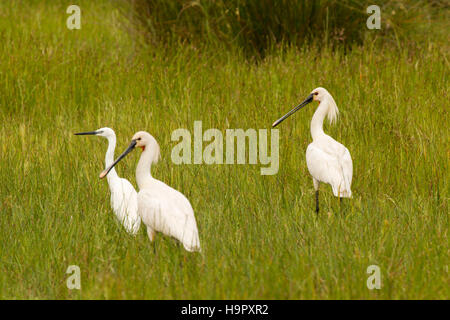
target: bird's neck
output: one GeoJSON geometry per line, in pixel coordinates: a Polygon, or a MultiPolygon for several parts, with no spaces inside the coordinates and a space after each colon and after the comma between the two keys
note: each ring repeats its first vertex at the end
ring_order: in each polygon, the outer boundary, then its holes
{"type": "Polygon", "coordinates": [[[146,148],[142,153],[137,166],[136,173],[136,181],[139,188],[140,189],[142,189],[153,181],[153,179],[151,175],[151,170],[152,156],[150,148],[146,148]]]}
{"type": "Polygon", "coordinates": [[[318,138],[326,134],[324,133],[323,128],[323,122],[327,114],[329,105],[329,101],[325,98],[325,99],[321,101],[318,107],[313,116],[311,123],[311,133],[313,140],[313,141],[318,138]]]}
{"type": "MultiPolygon", "coordinates": [[[[112,165],[114,161],[114,155],[116,144],[116,137],[114,136],[108,136],[108,148],[105,157],[105,169],[112,165]]],[[[109,173],[107,177],[108,177],[108,181],[111,178],[117,178],[117,174],[114,167],[109,173]]]]}

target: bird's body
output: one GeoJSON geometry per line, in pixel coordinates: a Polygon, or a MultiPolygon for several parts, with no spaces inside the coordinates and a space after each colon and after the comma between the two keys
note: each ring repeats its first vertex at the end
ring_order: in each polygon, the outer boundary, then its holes
{"type": "Polygon", "coordinates": [[[141,220],[138,214],[138,203],[137,192],[128,180],[118,177],[108,178],[108,183],[111,194],[111,206],[117,218],[124,226],[128,233],[136,235],[140,227],[141,220]]]}
{"type": "MultiPolygon", "coordinates": [[[[117,163],[136,146],[141,147],[143,151],[137,166],[136,173],[136,178],[139,189],[137,197],[138,201],[138,213],[144,224],[146,225],[149,238],[153,241],[154,237],[156,231],[175,238],[181,242],[186,250],[191,251],[200,251],[200,244],[197,225],[193,209],[189,201],[183,194],[151,176],[151,164],[157,162],[160,155],[159,146],[153,136],[145,132],[139,132],[134,135],[129,148],[116,160],[112,167],[117,163]]],[[[103,177],[113,170],[110,168],[102,173],[100,177],[103,177]]]]}
{"type": "MultiPolygon", "coordinates": [[[[122,224],[128,233],[135,235],[139,231],[141,219],[138,214],[138,207],[137,192],[129,181],[118,176],[117,172],[113,169],[108,176],[107,180],[111,194],[111,206],[117,218],[122,224]]],[[[78,135],[96,135],[104,137],[108,140],[108,148],[105,157],[105,168],[109,167],[114,161],[114,155],[116,144],[116,136],[114,131],[110,128],[105,127],[92,132],[86,132],[76,134],[78,135]]]]}
{"type": "Polygon", "coordinates": [[[194,214],[192,207],[186,197],[181,193],[160,181],[152,178],[153,181],[149,183],[147,188],[141,189],[138,194],[139,214],[147,228],[147,233],[152,241],[155,231],[160,232],[166,235],[171,236],[179,240],[188,251],[196,251],[200,249],[200,244],[198,235],[198,231],[194,214]]]}
{"type": "Polygon", "coordinates": [[[331,184],[334,196],[339,197],[351,197],[352,165],[352,160],[349,152],[347,148],[329,136],[326,136],[326,138],[315,141],[308,145],[306,152],[306,160],[308,169],[313,179],[315,189],[318,190],[320,182],[331,184]]]}
{"type": "Polygon", "coordinates": [[[328,135],[323,132],[323,121],[327,116],[331,123],[335,121],[339,112],[336,104],[333,98],[325,88],[316,88],[305,101],[290,112],[275,122],[273,126],[275,126],[292,114],[307,104],[314,100],[319,101],[319,105],[315,113],[311,122],[311,134],[313,142],[307,146],[306,155],[306,160],[308,169],[313,179],[314,187],[316,191],[316,212],[319,212],[318,193],[320,182],[331,184],[334,196],[341,198],[347,198],[351,197],[351,186],[353,171],[353,166],[351,156],[349,150],[343,145],[328,135]]]}
{"type": "Polygon", "coordinates": [[[315,189],[318,190],[320,181],[332,185],[333,194],[337,197],[351,197],[351,184],[353,168],[352,167],[352,160],[348,149],[343,145],[328,135],[323,132],[323,121],[327,115],[331,123],[335,121],[339,112],[336,104],[332,96],[324,88],[318,88],[314,91],[320,94],[319,99],[320,103],[311,121],[311,134],[313,141],[307,148],[306,155],[307,166],[309,171],[313,178],[315,189]]]}

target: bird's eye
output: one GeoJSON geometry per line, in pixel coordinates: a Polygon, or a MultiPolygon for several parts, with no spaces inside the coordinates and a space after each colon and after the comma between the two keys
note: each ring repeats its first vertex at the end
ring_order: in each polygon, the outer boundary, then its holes
{"type": "Polygon", "coordinates": [[[137,140],[141,140],[141,137],[140,137],[138,138],[137,139],[137,140]]]}
{"type": "Polygon", "coordinates": [[[318,92],[314,92],[314,95],[318,95],[318,92]]]}

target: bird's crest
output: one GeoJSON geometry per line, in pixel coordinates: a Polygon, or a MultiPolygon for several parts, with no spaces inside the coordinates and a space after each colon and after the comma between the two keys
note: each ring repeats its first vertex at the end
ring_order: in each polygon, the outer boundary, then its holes
{"type": "Polygon", "coordinates": [[[160,147],[156,140],[153,136],[150,135],[151,137],[149,149],[151,150],[151,162],[153,163],[157,163],[160,159],[161,158],[160,151],[160,147]]]}
{"type": "Polygon", "coordinates": [[[328,119],[330,124],[332,124],[337,121],[338,115],[339,115],[339,111],[336,103],[334,99],[330,94],[327,98],[329,101],[329,105],[328,109],[327,116],[328,119]]]}

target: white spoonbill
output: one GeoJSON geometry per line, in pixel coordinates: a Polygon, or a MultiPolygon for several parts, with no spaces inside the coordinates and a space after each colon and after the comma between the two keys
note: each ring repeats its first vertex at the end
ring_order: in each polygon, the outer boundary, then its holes
{"type": "MultiPolygon", "coordinates": [[[[119,177],[115,170],[112,170],[107,179],[111,193],[111,205],[116,216],[128,232],[134,235],[138,232],[140,225],[140,218],[137,211],[138,209],[137,192],[128,180],[119,177]]],[[[114,154],[116,143],[116,136],[114,131],[111,128],[105,127],[95,131],[76,133],[74,135],[95,135],[105,137],[108,141],[108,147],[105,158],[105,168],[109,167],[114,161],[114,154]]]]}
{"type": "Polygon", "coordinates": [[[281,118],[274,122],[272,127],[276,126],[288,117],[306,105],[314,100],[320,102],[311,122],[311,133],[313,141],[308,147],[306,151],[306,159],[308,169],[313,178],[314,187],[316,191],[316,213],[319,213],[319,186],[320,182],[329,183],[332,187],[334,196],[341,198],[351,198],[351,186],[353,170],[351,155],[346,147],[323,132],[323,120],[327,116],[331,125],[336,119],[339,112],[336,104],[332,96],[326,89],[320,87],[313,90],[309,96],[304,101],[281,118]]]}
{"type": "Polygon", "coordinates": [[[158,144],[154,137],[147,132],[141,131],[134,135],[128,148],[118,157],[116,161],[100,174],[100,179],[109,174],[115,165],[136,147],[140,147],[143,151],[137,166],[136,173],[136,178],[139,189],[138,196],[138,212],[143,222],[147,227],[147,233],[152,242],[156,231],[171,236],[179,240],[187,251],[200,251],[200,244],[195,216],[191,204],[183,194],[151,176],[151,164],[157,162],[160,156],[160,149],[158,144]]]}

